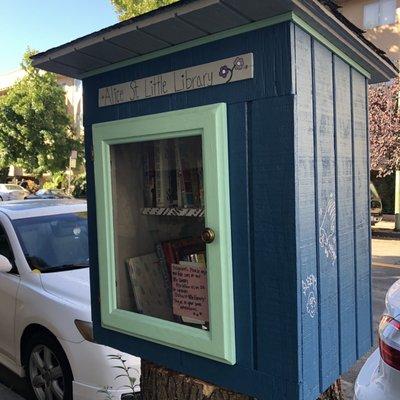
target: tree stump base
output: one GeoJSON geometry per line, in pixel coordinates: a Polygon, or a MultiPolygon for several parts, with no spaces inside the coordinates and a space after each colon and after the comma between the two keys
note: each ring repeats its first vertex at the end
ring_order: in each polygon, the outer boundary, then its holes
{"type": "MultiPolygon", "coordinates": [[[[197,379],[168,369],[157,365],[142,359],[141,374],[141,399],[144,400],[255,400],[254,398],[227,390],[197,379]]],[[[342,400],[340,379],[316,400],[342,400]]]]}
{"type": "Polygon", "coordinates": [[[318,400],[343,400],[342,392],[341,387],[341,382],[339,378],[331,387],[320,396],[318,400]]]}
{"type": "Polygon", "coordinates": [[[183,374],[172,371],[144,360],[142,360],[141,375],[141,388],[142,400],[252,400],[251,397],[235,393],[183,374]]]}

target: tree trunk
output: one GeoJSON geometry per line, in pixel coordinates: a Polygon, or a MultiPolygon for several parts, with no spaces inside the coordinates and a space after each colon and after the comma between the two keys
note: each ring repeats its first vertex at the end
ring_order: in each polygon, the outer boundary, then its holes
{"type": "Polygon", "coordinates": [[[142,400],[252,400],[247,396],[238,394],[215,386],[200,380],[172,371],[160,366],[153,364],[142,359],[141,376],[141,384],[142,400]]]}
{"type": "Polygon", "coordinates": [[[331,386],[328,390],[319,397],[319,400],[343,400],[343,398],[340,379],[335,382],[335,384],[331,386]]]}
{"type": "MultiPolygon", "coordinates": [[[[142,359],[141,374],[141,390],[142,400],[252,400],[253,398],[230,391],[213,385],[192,377],[172,371],[142,359]]],[[[318,400],[342,400],[340,384],[337,380],[336,384],[331,386],[318,400]]]]}
{"type": "Polygon", "coordinates": [[[1,182],[2,182],[6,183],[6,179],[8,178],[9,171],[9,167],[4,167],[0,168],[0,178],[1,182]]]}

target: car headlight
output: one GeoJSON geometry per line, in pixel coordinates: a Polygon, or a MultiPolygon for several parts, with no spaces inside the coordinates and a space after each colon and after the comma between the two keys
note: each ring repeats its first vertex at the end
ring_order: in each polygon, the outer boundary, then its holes
{"type": "Polygon", "coordinates": [[[93,330],[93,326],[92,322],[85,321],[79,320],[74,320],[75,324],[78,330],[84,339],[90,342],[94,342],[93,330]]]}

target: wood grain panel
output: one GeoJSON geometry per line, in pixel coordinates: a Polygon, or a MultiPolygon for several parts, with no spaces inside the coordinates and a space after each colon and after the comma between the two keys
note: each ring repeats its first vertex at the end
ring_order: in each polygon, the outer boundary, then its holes
{"type": "Polygon", "coordinates": [[[339,348],[338,315],[337,268],[336,229],[335,161],[334,134],[332,60],[332,53],[316,41],[313,41],[314,95],[315,150],[316,174],[316,195],[318,263],[318,273],[320,332],[320,367],[321,371],[320,382],[321,391],[326,389],[339,375],[339,348]]]}

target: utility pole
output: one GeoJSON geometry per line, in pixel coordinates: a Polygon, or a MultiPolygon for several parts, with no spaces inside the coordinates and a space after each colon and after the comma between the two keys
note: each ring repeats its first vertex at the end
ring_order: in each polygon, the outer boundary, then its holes
{"type": "Polygon", "coordinates": [[[76,150],[72,150],[70,156],[69,160],[68,177],[68,188],[67,190],[68,194],[71,194],[71,183],[72,173],[72,169],[76,168],[77,152],[76,150]]]}

